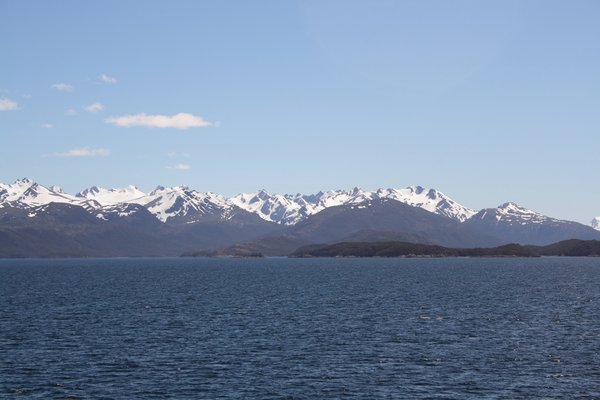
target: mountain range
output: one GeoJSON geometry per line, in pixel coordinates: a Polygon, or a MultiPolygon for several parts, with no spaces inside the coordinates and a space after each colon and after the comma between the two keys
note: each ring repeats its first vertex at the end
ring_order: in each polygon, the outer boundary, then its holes
{"type": "Polygon", "coordinates": [[[396,189],[363,190],[359,188],[292,195],[271,194],[264,190],[228,198],[211,192],[200,192],[185,186],[159,187],[147,194],[133,186],[117,189],[106,189],[94,186],[72,195],[55,186],[45,186],[26,178],[10,184],[0,184],[0,257],[122,256],[172,256],[188,252],[221,249],[243,249],[242,253],[260,249],[268,255],[286,255],[303,245],[352,241],[373,241],[392,240],[455,247],[497,246],[508,243],[543,245],[567,239],[600,239],[600,217],[594,219],[593,228],[579,223],[552,218],[509,202],[496,207],[477,211],[463,206],[439,191],[418,186],[396,189]]]}

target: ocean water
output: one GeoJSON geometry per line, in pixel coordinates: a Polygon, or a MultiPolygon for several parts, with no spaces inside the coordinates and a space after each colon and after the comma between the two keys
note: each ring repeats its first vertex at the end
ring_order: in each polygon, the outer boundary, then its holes
{"type": "Polygon", "coordinates": [[[600,399],[600,258],[543,258],[539,259],[168,259],[0,260],[0,398],[164,399],[168,398],[247,399],[420,398],[453,399],[600,399]]]}

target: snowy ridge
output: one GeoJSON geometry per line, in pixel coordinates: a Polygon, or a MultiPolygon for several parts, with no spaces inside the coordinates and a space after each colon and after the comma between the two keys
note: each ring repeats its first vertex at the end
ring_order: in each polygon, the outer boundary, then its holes
{"type": "Polygon", "coordinates": [[[512,202],[508,202],[501,205],[494,209],[487,209],[479,212],[477,218],[481,219],[493,217],[495,218],[497,222],[502,222],[513,225],[541,224],[551,222],[559,222],[560,220],[546,216],[540,213],[519,206],[512,202]]]}
{"type": "Polygon", "coordinates": [[[285,224],[286,225],[293,225],[307,217],[311,214],[310,206],[308,202],[303,201],[288,195],[271,195],[263,189],[258,192],[245,194],[240,194],[229,199],[230,203],[249,212],[256,214],[263,219],[267,221],[285,224]]]}
{"type": "Polygon", "coordinates": [[[187,223],[192,223],[196,221],[194,217],[199,217],[210,214],[218,213],[226,220],[230,206],[224,197],[213,193],[201,193],[184,186],[179,186],[167,188],[159,186],[149,194],[144,193],[135,186],[131,185],[120,189],[106,189],[94,186],[79,193],[75,197],[87,200],[86,206],[100,211],[99,218],[105,218],[107,213],[116,214],[120,216],[128,216],[131,210],[118,212],[116,206],[126,204],[137,204],[145,207],[161,221],[165,222],[172,219],[188,219],[187,223]]]}
{"type": "Polygon", "coordinates": [[[95,186],[84,190],[74,195],[78,198],[97,201],[96,202],[102,206],[115,205],[121,203],[130,203],[139,198],[146,196],[144,192],[140,191],[137,187],[131,185],[121,189],[106,189],[95,186]]]}
{"type": "Polygon", "coordinates": [[[373,194],[362,190],[357,187],[350,191],[339,190],[335,191],[320,192],[312,195],[301,195],[303,194],[290,195],[270,194],[264,190],[254,193],[246,193],[240,194],[229,199],[231,203],[249,212],[256,214],[265,220],[286,225],[293,225],[326,208],[347,204],[352,204],[359,203],[373,199],[373,194]]]}
{"type": "Polygon", "coordinates": [[[373,192],[365,191],[359,188],[355,188],[351,190],[333,190],[310,195],[271,195],[264,190],[254,193],[240,194],[231,198],[231,202],[244,210],[255,213],[265,220],[287,225],[293,225],[302,220],[327,208],[336,206],[362,203],[376,199],[385,199],[394,200],[463,222],[477,213],[476,211],[466,208],[435,189],[425,189],[419,186],[401,189],[379,189],[373,192]]]}
{"type": "Polygon", "coordinates": [[[168,188],[160,186],[149,194],[143,197],[132,200],[133,203],[139,204],[144,206],[162,222],[175,218],[186,219],[186,223],[191,223],[196,222],[198,217],[218,214],[221,219],[228,219],[230,215],[230,210],[231,206],[225,197],[210,192],[203,193],[190,189],[186,186],[180,186],[168,188]]]}
{"type": "MultiPolygon", "coordinates": [[[[201,193],[183,186],[169,188],[159,187],[149,194],[144,193],[134,186],[130,186],[120,189],[106,189],[94,186],[78,193],[74,196],[66,194],[57,186],[46,187],[26,178],[18,180],[12,184],[0,184],[0,208],[7,206],[25,209],[30,209],[52,203],[64,203],[80,206],[90,213],[103,220],[113,217],[125,217],[137,212],[135,208],[128,207],[128,205],[140,205],[146,208],[162,222],[175,218],[187,218],[187,223],[194,223],[200,216],[217,213],[220,219],[230,219],[232,205],[222,196],[212,193],[201,193]]],[[[37,216],[40,210],[30,212],[31,217],[37,216]]]]}
{"type": "MultiPolygon", "coordinates": [[[[398,189],[391,188],[366,191],[359,188],[348,190],[331,190],[308,195],[302,194],[271,194],[264,190],[252,193],[243,193],[229,198],[210,192],[200,192],[185,186],[179,186],[166,188],[161,186],[146,194],[133,185],[118,189],[106,189],[94,186],[78,193],[74,196],[65,193],[57,186],[46,187],[24,177],[11,184],[0,183],[0,208],[7,207],[19,208],[28,210],[52,203],[63,203],[80,206],[99,219],[125,217],[135,213],[136,208],[126,207],[130,205],[142,206],[162,222],[194,223],[203,220],[227,220],[243,210],[256,215],[264,220],[284,225],[293,225],[329,207],[366,204],[373,200],[394,200],[463,222],[472,219],[490,219],[514,225],[556,223],[560,221],[509,202],[498,207],[482,210],[478,212],[463,206],[437,190],[414,186],[398,189]]],[[[600,231],[600,216],[592,220],[592,227],[600,231]]],[[[31,213],[38,216],[39,210],[31,213]]]]}
{"type": "Polygon", "coordinates": [[[371,192],[356,188],[349,190],[331,190],[309,195],[300,194],[292,195],[269,194],[265,189],[254,193],[245,193],[229,198],[211,192],[203,193],[184,186],[179,186],[167,188],[160,186],[150,193],[146,194],[133,185],[118,189],[107,189],[95,186],[86,189],[73,196],[65,193],[57,186],[45,187],[26,178],[17,181],[13,184],[0,184],[0,207],[7,205],[20,208],[29,208],[54,202],[71,204],[80,206],[101,219],[120,214],[116,210],[115,206],[125,204],[137,204],[145,207],[162,222],[174,220],[192,224],[205,216],[211,216],[222,219],[230,219],[236,209],[241,209],[257,215],[264,220],[285,225],[293,225],[329,207],[351,204],[357,204],[377,199],[389,199],[398,201],[464,222],[476,212],[457,203],[440,192],[433,189],[425,189],[419,186],[400,189],[381,189],[371,192]]]}
{"type": "Polygon", "coordinates": [[[600,215],[592,220],[591,225],[594,229],[599,230],[600,230],[600,215]]]}
{"type": "Polygon", "coordinates": [[[433,213],[439,214],[463,222],[476,214],[476,211],[465,207],[461,205],[442,193],[434,189],[428,189],[418,186],[414,186],[403,189],[381,189],[377,191],[378,197],[396,200],[412,206],[422,208],[433,213]]]}
{"type": "Polygon", "coordinates": [[[35,207],[53,202],[58,203],[77,203],[75,197],[64,193],[61,189],[56,186],[48,188],[30,180],[25,178],[16,181],[12,184],[0,184],[0,208],[7,204],[14,207],[23,208],[35,207]]]}

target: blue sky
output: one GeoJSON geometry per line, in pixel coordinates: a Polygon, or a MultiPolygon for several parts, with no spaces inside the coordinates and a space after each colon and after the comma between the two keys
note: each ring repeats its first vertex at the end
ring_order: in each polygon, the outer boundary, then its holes
{"type": "Polygon", "coordinates": [[[56,184],[73,193],[92,185],[117,187],[134,184],[146,191],[160,185],[184,184],[202,191],[213,191],[228,195],[264,188],[272,192],[291,193],[358,186],[368,189],[414,185],[435,187],[466,206],[478,209],[512,201],[552,216],[586,222],[600,214],[600,23],[600,1],[291,1],[49,2],[0,1],[0,183],[27,176],[46,185],[56,184]]]}

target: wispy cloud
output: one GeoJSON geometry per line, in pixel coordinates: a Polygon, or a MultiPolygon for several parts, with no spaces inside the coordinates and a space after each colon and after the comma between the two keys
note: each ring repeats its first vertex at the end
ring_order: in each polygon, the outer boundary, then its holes
{"type": "Polygon", "coordinates": [[[96,113],[103,110],[104,109],[104,105],[101,103],[97,102],[83,107],[86,111],[93,113],[96,113]]]}
{"type": "Polygon", "coordinates": [[[197,128],[217,126],[217,123],[206,121],[202,117],[193,115],[188,113],[179,113],[173,116],[161,115],[148,115],[144,113],[133,115],[126,115],[118,117],[111,117],[105,120],[105,122],[122,127],[128,127],[141,126],[153,128],[171,128],[180,129],[197,128]]]}
{"type": "Polygon", "coordinates": [[[60,91],[66,92],[70,92],[74,90],[73,86],[69,84],[65,83],[55,83],[51,85],[50,88],[60,91]]]}
{"type": "Polygon", "coordinates": [[[78,148],[69,150],[64,152],[58,153],[54,153],[53,156],[58,157],[86,157],[107,156],[111,153],[109,150],[102,148],[95,148],[97,149],[86,147],[78,148]]]}
{"type": "Polygon", "coordinates": [[[65,114],[69,116],[73,116],[77,115],[77,111],[75,109],[71,108],[66,110],[65,114]]]}
{"type": "Polygon", "coordinates": [[[179,163],[172,166],[168,166],[165,168],[169,169],[182,170],[187,170],[191,169],[191,165],[183,163],[179,163]]]}
{"type": "Polygon", "coordinates": [[[111,84],[115,84],[117,83],[117,79],[116,78],[103,73],[99,76],[99,80],[104,83],[111,84]]]}
{"type": "Polygon", "coordinates": [[[50,129],[54,128],[54,125],[49,123],[44,123],[40,125],[40,127],[46,129],[50,129]]]}
{"type": "Polygon", "coordinates": [[[7,98],[0,98],[0,111],[7,111],[18,110],[18,103],[7,98]]]}
{"type": "Polygon", "coordinates": [[[170,151],[172,152],[168,152],[167,155],[169,157],[180,157],[189,158],[190,156],[190,154],[186,152],[182,152],[170,151]]]}

